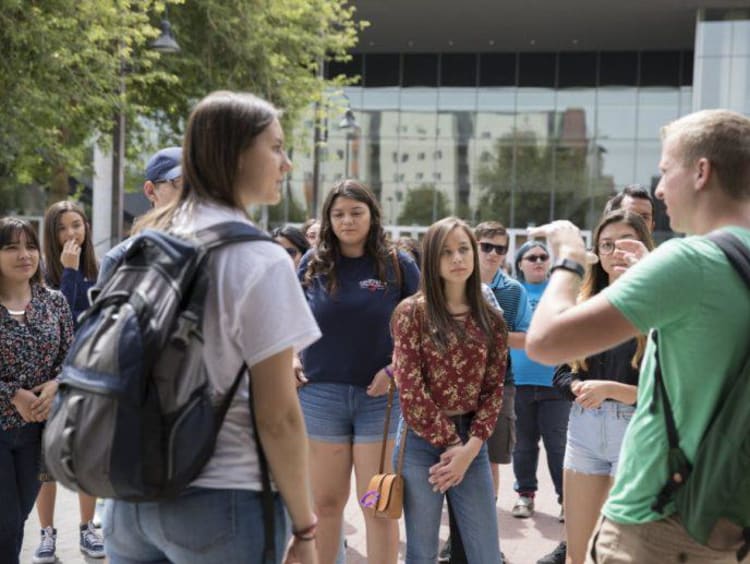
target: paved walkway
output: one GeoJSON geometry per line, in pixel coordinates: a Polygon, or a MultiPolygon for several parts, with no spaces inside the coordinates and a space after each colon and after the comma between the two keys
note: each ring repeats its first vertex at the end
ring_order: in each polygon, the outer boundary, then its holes
{"type": "MultiPolygon", "coordinates": [[[[509,514],[515,498],[512,488],[513,477],[510,466],[501,466],[501,490],[498,507],[501,546],[510,564],[534,564],[538,558],[551,551],[558,543],[563,532],[563,525],[556,520],[560,510],[546,468],[545,456],[543,452],[540,457],[540,491],[536,499],[537,511],[532,519],[515,519],[509,514]]],[[[58,531],[58,562],[62,564],[81,563],[100,563],[105,561],[83,557],[78,548],[78,503],[76,494],[58,486],[58,494],[56,514],[56,527],[58,531]]],[[[353,491],[345,511],[345,531],[348,543],[347,564],[362,564],[367,562],[364,524],[361,512],[356,502],[356,496],[353,491]]],[[[21,564],[29,564],[39,540],[39,525],[35,509],[27,522],[21,560],[21,564]]],[[[441,542],[448,536],[448,524],[446,511],[441,528],[441,542]]],[[[405,537],[402,520],[401,525],[401,545],[399,562],[403,562],[405,537]]]]}

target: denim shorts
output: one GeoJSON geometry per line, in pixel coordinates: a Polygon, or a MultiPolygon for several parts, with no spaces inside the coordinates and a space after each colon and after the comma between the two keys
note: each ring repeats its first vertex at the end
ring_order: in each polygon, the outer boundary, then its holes
{"type": "Polygon", "coordinates": [[[606,400],[596,409],[586,409],[575,403],[571,406],[564,463],[564,469],[590,475],[615,475],[620,457],[620,450],[625,432],[636,407],[611,400],[606,400]]]}
{"type": "MultiPolygon", "coordinates": [[[[369,443],[381,441],[383,437],[388,394],[372,398],[366,394],[366,388],[336,383],[310,383],[300,389],[299,395],[309,438],[318,441],[332,443],[369,443]]],[[[400,412],[397,392],[394,399],[389,422],[389,438],[395,438],[400,412]]]]}

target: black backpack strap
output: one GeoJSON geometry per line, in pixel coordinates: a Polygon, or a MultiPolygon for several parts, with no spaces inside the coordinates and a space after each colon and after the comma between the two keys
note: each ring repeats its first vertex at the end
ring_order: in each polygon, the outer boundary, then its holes
{"type": "Polygon", "coordinates": [[[749,288],[750,288],[750,250],[743,244],[741,240],[734,235],[726,231],[719,230],[709,234],[707,238],[716,244],[724,253],[730,263],[749,288]]]}
{"type": "Polygon", "coordinates": [[[264,522],[264,564],[274,564],[276,551],[275,542],[275,515],[274,496],[271,488],[270,471],[267,460],[260,439],[254,411],[251,374],[249,368],[243,363],[216,413],[216,434],[214,438],[215,443],[224,420],[243,375],[247,370],[248,376],[249,406],[256,449],[261,471],[262,490],[262,507],[264,522]]]}
{"type": "Polygon", "coordinates": [[[261,241],[275,242],[273,239],[260,229],[250,224],[238,221],[230,221],[216,224],[196,232],[195,237],[200,243],[203,249],[208,252],[228,244],[249,241],[261,241]]]}
{"type": "Polygon", "coordinates": [[[257,454],[261,471],[261,477],[263,489],[261,498],[264,521],[264,543],[263,560],[264,564],[274,564],[276,561],[275,557],[276,553],[275,540],[275,509],[273,492],[271,488],[270,471],[267,459],[264,452],[258,431],[258,427],[254,409],[252,386],[252,375],[249,368],[247,368],[248,373],[249,405],[257,454]]]}
{"type": "Polygon", "coordinates": [[[655,365],[654,374],[654,389],[652,401],[650,407],[651,413],[656,413],[660,402],[663,411],[669,447],[668,454],[668,480],[661,489],[652,507],[655,512],[662,513],[675,492],[684,484],[691,472],[692,466],[679,445],[679,435],[664,381],[659,360],[658,333],[654,329],[650,335],[655,345],[654,358],[655,365]]]}

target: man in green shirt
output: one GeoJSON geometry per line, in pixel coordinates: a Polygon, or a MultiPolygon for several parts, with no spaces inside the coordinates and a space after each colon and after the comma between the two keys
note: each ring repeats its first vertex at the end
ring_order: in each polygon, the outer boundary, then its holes
{"type": "MultiPolygon", "coordinates": [[[[581,279],[577,271],[587,258],[579,230],[567,220],[536,228],[530,235],[546,236],[559,260],[537,309],[525,341],[529,356],[550,365],[599,352],[652,329],[659,330],[659,358],[684,453],[692,460],[712,414],[721,402],[725,379],[738,373],[747,355],[746,345],[750,327],[750,302],[745,284],[734,271],[719,248],[703,236],[716,229],[727,229],[750,247],[750,118],[724,110],[707,110],[688,115],[665,126],[662,131],[661,179],[655,193],[666,205],[672,230],[687,233],[687,238],[669,241],[632,267],[614,284],[587,302],[575,305],[581,279]]],[[[650,509],[666,479],[668,444],[663,413],[649,411],[654,385],[654,346],[649,342],[641,369],[637,409],[626,434],[618,472],[590,552],[591,562],[654,564],[668,562],[736,562],[734,550],[717,551],[701,545],[688,536],[670,504],[662,514],[650,509]]],[[[619,256],[629,258],[624,247],[619,256]]]]}

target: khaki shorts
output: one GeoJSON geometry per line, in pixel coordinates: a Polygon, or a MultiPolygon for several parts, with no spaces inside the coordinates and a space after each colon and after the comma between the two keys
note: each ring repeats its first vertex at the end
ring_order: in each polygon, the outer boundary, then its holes
{"type": "Polygon", "coordinates": [[[586,564],[661,564],[682,563],[707,564],[737,564],[736,549],[731,551],[717,551],[701,545],[691,538],[676,517],[672,516],[658,521],[634,525],[627,525],[613,522],[603,517],[589,544],[586,564]]]}
{"type": "Polygon", "coordinates": [[[511,464],[511,457],[516,441],[516,435],[515,422],[516,418],[514,404],[516,389],[514,385],[506,385],[504,388],[502,408],[498,417],[494,431],[487,441],[488,451],[490,462],[496,464],[511,464]]]}

